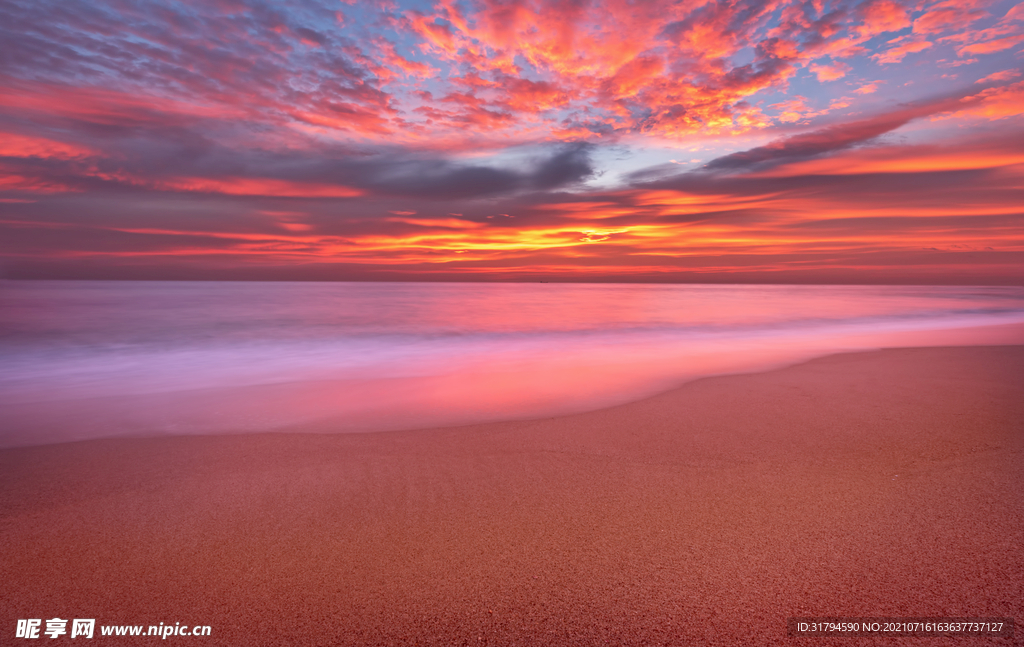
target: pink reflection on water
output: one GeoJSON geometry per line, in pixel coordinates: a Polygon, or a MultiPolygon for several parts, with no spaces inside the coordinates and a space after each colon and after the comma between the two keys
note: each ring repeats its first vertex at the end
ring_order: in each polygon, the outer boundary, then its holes
{"type": "Polygon", "coordinates": [[[493,349],[484,356],[451,360],[387,377],[297,380],[242,386],[216,386],[122,397],[110,396],[12,404],[6,412],[10,432],[3,437],[3,446],[53,443],[99,437],[168,434],[238,433],[267,431],[296,432],[363,432],[440,427],[568,414],[617,405],[647,397],[704,376],[767,370],[831,353],[889,347],[1024,344],[1024,323],[982,326],[916,327],[866,329],[850,326],[743,336],[709,335],[702,338],[627,340],[609,337],[604,344],[525,344],[511,350],[493,349]]]}

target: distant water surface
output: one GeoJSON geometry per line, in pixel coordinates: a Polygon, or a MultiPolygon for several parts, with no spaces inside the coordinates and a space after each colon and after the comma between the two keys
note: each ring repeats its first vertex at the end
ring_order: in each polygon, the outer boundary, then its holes
{"type": "Polygon", "coordinates": [[[371,431],[451,425],[578,412],[639,399],[701,376],[776,367],[832,352],[892,346],[1024,342],[1016,331],[1024,321],[1024,288],[1010,287],[745,286],[599,284],[552,284],[0,281],[0,430],[0,447],[126,435],[233,433],[253,431],[371,431]]]}

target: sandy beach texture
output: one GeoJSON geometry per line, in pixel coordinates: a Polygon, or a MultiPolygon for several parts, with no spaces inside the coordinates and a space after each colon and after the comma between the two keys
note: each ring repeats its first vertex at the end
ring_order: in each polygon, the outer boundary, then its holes
{"type": "Polygon", "coordinates": [[[97,618],[97,624],[201,624],[213,627],[210,638],[95,638],[90,644],[271,645],[936,645],[1023,644],[1024,630],[1014,639],[831,639],[786,637],[788,616],[1007,616],[1024,619],[1024,346],[888,350],[831,356],[769,373],[703,379],[641,402],[580,415],[450,429],[372,434],[284,434],[101,440],[0,451],[0,570],[3,644],[14,643],[16,618],[97,618]]]}

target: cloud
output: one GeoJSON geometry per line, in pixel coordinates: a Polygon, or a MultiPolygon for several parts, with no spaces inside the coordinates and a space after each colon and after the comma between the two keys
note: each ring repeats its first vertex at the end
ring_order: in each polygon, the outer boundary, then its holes
{"type": "Polygon", "coordinates": [[[427,198],[432,199],[456,199],[498,195],[524,190],[548,190],[572,186],[592,176],[595,172],[590,159],[591,146],[583,144],[559,145],[547,155],[513,167],[501,167],[455,163],[441,159],[413,160],[388,159],[373,163],[363,170],[363,176],[358,182],[377,195],[427,198]]]}
{"type": "Polygon", "coordinates": [[[821,64],[810,64],[811,71],[815,73],[819,81],[823,82],[837,80],[843,78],[852,69],[850,65],[841,62],[829,65],[821,64]]]}
{"type": "Polygon", "coordinates": [[[900,63],[909,54],[923,51],[932,47],[933,43],[919,38],[908,40],[902,37],[889,42],[902,42],[902,44],[897,45],[885,51],[872,55],[872,58],[880,64],[886,65],[887,64],[900,63]]]}
{"type": "Polygon", "coordinates": [[[729,172],[763,170],[779,164],[786,164],[831,154],[870,142],[921,117],[961,118],[971,116],[991,120],[1024,114],[1024,81],[1006,86],[989,88],[973,94],[963,92],[953,95],[907,105],[897,110],[865,119],[840,124],[775,140],[766,145],[716,158],[704,165],[702,172],[729,172]]]}
{"type": "Polygon", "coordinates": [[[959,118],[972,117],[993,120],[1019,116],[1024,114],[1024,80],[1008,85],[988,88],[977,93],[960,99],[958,106],[947,114],[947,118],[959,118]]]}
{"type": "Polygon", "coordinates": [[[947,1],[932,5],[929,10],[914,20],[913,27],[913,33],[926,34],[941,33],[951,29],[963,28],[989,14],[977,7],[980,3],[973,2],[947,1]]]}
{"type": "Polygon", "coordinates": [[[612,190],[559,193],[527,192],[480,202],[471,199],[438,203],[384,198],[338,213],[336,203],[306,201],[300,211],[272,207],[280,198],[258,198],[267,219],[231,220],[230,204],[187,193],[187,201],[204,200],[204,215],[183,223],[181,203],[155,203],[142,226],[134,217],[138,204],[105,201],[111,208],[100,223],[82,214],[101,196],[85,195],[79,203],[49,202],[46,218],[14,217],[16,210],[40,209],[39,203],[8,205],[0,245],[11,275],[111,277],[126,273],[154,278],[194,277],[344,279],[376,278],[521,279],[533,272],[580,280],[653,280],[699,276],[732,281],[820,281],[1007,282],[1024,261],[1024,232],[1019,197],[1021,153],[1015,143],[1020,128],[986,140],[969,137],[939,147],[887,145],[831,149],[831,154],[787,161],[771,167],[738,168],[729,173],[686,173],[612,190]],[[417,215],[399,205],[418,203],[417,215]],[[223,210],[216,219],[205,215],[211,208],[223,210]],[[921,255],[932,248],[950,256],[921,255]]]}
{"type": "MultiPolygon", "coordinates": [[[[45,121],[35,128],[41,133],[71,129],[77,141],[62,141],[38,135],[23,127],[25,133],[9,133],[0,144],[0,154],[7,176],[0,188],[47,192],[59,191],[115,190],[118,186],[166,192],[192,192],[242,196],[349,198],[371,194],[441,199],[496,195],[522,190],[548,190],[572,186],[595,174],[590,158],[592,147],[583,143],[551,144],[540,147],[544,152],[522,163],[499,165],[456,161],[443,152],[422,152],[372,145],[355,148],[320,141],[300,150],[268,150],[249,146],[244,138],[227,140],[217,136],[221,129],[233,127],[232,120],[185,108],[181,102],[164,106],[109,92],[89,92],[83,101],[56,100],[45,121]]],[[[35,84],[21,94],[0,97],[0,106],[6,102],[11,114],[30,115],[39,111],[44,99],[61,95],[61,87],[35,84]]]]}
{"type": "Polygon", "coordinates": [[[862,38],[870,38],[876,35],[888,32],[897,31],[911,25],[910,19],[907,14],[907,9],[897,2],[890,0],[876,0],[863,3],[859,5],[857,11],[862,17],[862,21],[857,28],[858,36],[862,38]]]}
{"type": "Polygon", "coordinates": [[[779,112],[778,118],[781,122],[788,123],[792,123],[804,120],[824,113],[826,111],[815,111],[806,105],[807,97],[797,96],[792,99],[767,106],[779,112]]]}
{"type": "Polygon", "coordinates": [[[1024,40],[1024,34],[1016,35],[973,44],[962,47],[957,51],[960,56],[969,55],[989,54],[1009,49],[1013,47],[1024,40]]]}
{"type": "MultiPolygon", "coordinates": [[[[862,120],[834,126],[777,140],[763,146],[717,158],[704,165],[705,171],[725,171],[748,170],[785,162],[806,159],[846,149],[872,140],[904,125],[913,119],[940,111],[940,106],[925,106],[917,108],[910,108],[862,120]]],[[[949,103],[942,102],[941,107],[949,103]]]]}
{"type": "Polygon", "coordinates": [[[982,83],[999,82],[1011,80],[1023,74],[1020,70],[1008,69],[999,72],[995,72],[977,80],[975,83],[982,83]]]}
{"type": "Polygon", "coordinates": [[[562,187],[580,182],[593,176],[595,172],[590,159],[592,147],[584,144],[567,145],[547,159],[542,161],[530,174],[530,185],[538,189],[550,189],[562,187]]]}
{"type": "Polygon", "coordinates": [[[64,160],[88,158],[98,156],[99,152],[84,146],[68,142],[57,141],[43,137],[31,136],[10,132],[0,133],[0,157],[58,159],[64,160]]]}
{"type": "Polygon", "coordinates": [[[1024,35],[1020,9],[969,0],[912,3],[899,0],[681,3],[668,0],[560,0],[298,3],[77,0],[9,0],[0,4],[0,196],[5,254],[42,275],[44,267],[77,268],[86,273],[108,266],[150,277],[174,266],[190,277],[359,276],[512,276],[528,270],[657,277],[677,271],[780,272],[790,263],[821,267],[817,254],[853,266],[900,258],[898,247],[946,249],[954,234],[1015,250],[1022,234],[1007,223],[1020,200],[1019,155],[985,137],[998,126],[1006,141],[1017,141],[1024,103],[1013,56],[1024,35]],[[641,160],[692,159],[698,146],[711,161],[643,167],[641,160]],[[913,145],[886,136],[919,119],[913,145]],[[942,76],[943,67],[970,64],[959,80],[942,76]],[[976,136],[976,146],[948,143],[963,131],[976,136]]]}
{"type": "Polygon", "coordinates": [[[1007,12],[1005,16],[996,23],[981,29],[961,29],[941,37],[939,41],[959,44],[958,52],[959,56],[974,55],[985,55],[1004,51],[1013,47],[1024,40],[1024,26],[1019,21],[1019,12],[1014,8],[1007,12]]]}
{"type": "Polygon", "coordinates": [[[290,181],[271,178],[242,178],[238,177],[216,178],[191,177],[193,178],[174,178],[157,182],[152,185],[155,189],[163,191],[176,191],[210,193],[245,196],[263,196],[325,198],[349,198],[359,196],[365,193],[361,190],[341,185],[290,181]]]}
{"type": "MultiPolygon", "coordinates": [[[[851,54],[873,35],[907,27],[907,10],[892,0],[873,0],[853,10],[823,13],[810,2],[782,12],[783,25],[770,27],[781,8],[774,3],[719,3],[694,6],[659,0],[639,4],[600,0],[586,4],[533,0],[512,4],[491,0],[464,5],[447,1],[415,9],[370,5],[339,20],[336,10],[313,1],[300,7],[255,5],[245,12],[219,4],[182,5],[154,2],[148,14],[120,4],[67,2],[12,0],[1,8],[7,74],[55,89],[35,102],[48,112],[116,126],[176,117],[179,124],[205,123],[204,134],[214,140],[241,135],[241,131],[272,132],[282,146],[302,147],[309,139],[353,139],[380,144],[470,149],[481,143],[494,147],[531,143],[541,139],[614,139],[639,133],[674,139],[702,133],[743,132],[771,125],[745,101],[756,93],[784,86],[800,67],[831,52],[851,54]],[[737,61],[742,52],[753,52],[753,60],[737,61]]],[[[812,66],[820,80],[837,80],[850,70],[845,63],[812,66]]],[[[900,59],[898,50],[879,59],[886,62],[900,59]]],[[[27,110],[24,90],[15,94],[27,110]]]]}

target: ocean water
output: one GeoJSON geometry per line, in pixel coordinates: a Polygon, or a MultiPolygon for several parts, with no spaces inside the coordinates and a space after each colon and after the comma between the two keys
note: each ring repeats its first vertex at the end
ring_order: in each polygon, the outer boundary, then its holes
{"type": "Polygon", "coordinates": [[[267,431],[382,431],[548,416],[596,409],[643,398],[703,376],[768,369],[835,352],[895,346],[1024,342],[1024,287],[801,286],[577,284],[0,281],[0,446],[43,444],[103,437],[267,431]]]}

